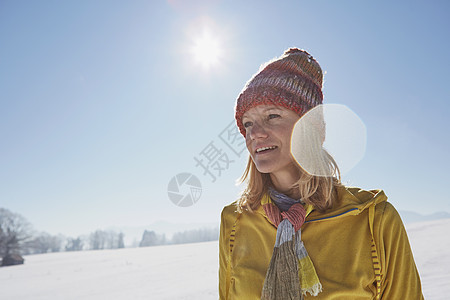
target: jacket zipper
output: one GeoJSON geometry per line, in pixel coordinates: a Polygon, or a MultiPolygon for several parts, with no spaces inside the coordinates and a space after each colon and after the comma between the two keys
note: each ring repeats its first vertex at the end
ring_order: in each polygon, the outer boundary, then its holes
{"type": "Polygon", "coordinates": [[[355,210],[358,210],[358,208],[353,208],[349,210],[333,216],[325,217],[317,219],[311,220],[306,220],[304,223],[314,222],[317,221],[329,219],[335,218],[343,215],[355,210]]]}

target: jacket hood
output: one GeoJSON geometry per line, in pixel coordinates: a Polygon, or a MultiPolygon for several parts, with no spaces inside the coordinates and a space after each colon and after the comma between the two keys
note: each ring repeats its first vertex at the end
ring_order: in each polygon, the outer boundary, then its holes
{"type": "MultiPolygon", "coordinates": [[[[305,223],[309,222],[324,221],[333,218],[333,219],[350,215],[357,215],[370,207],[387,201],[387,197],[383,190],[365,190],[354,187],[339,186],[337,189],[338,196],[331,208],[330,208],[324,212],[320,212],[314,209],[307,216],[305,223]]],[[[262,204],[272,201],[267,194],[261,201],[262,204]]],[[[265,216],[265,212],[261,204],[257,209],[257,211],[265,216]]]]}

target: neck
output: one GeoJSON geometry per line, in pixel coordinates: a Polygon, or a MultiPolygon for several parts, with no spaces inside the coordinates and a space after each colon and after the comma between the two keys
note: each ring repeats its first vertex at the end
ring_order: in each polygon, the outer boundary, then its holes
{"type": "Polygon", "coordinates": [[[299,177],[299,171],[295,166],[291,166],[293,167],[274,173],[270,173],[271,182],[272,182],[274,189],[294,199],[300,199],[300,194],[298,189],[294,189],[293,186],[297,181],[299,177]]]}

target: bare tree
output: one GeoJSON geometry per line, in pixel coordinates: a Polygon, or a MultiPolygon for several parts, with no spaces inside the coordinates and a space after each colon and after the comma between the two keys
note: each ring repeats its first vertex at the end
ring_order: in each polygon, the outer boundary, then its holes
{"type": "Polygon", "coordinates": [[[0,257],[4,257],[10,254],[20,253],[25,244],[32,238],[32,226],[25,218],[20,215],[3,208],[0,208],[0,257]]]}
{"type": "Polygon", "coordinates": [[[125,247],[124,242],[124,235],[121,231],[118,236],[118,239],[117,248],[123,248],[125,247]]]}
{"type": "Polygon", "coordinates": [[[98,230],[90,234],[89,239],[89,243],[90,249],[95,250],[100,250],[105,248],[106,240],[106,234],[105,232],[101,230],[98,230]]]}
{"type": "Polygon", "coordinates": [[[112,230],[105,231],[101,230],[97,230],[89,235],[89,245],[91,250],[111,249],[124,248],[124,233],[117,233],[112,230]]]}
{"type": "Polygon", "coordinates": [[[62,245],[63,241],[65,238],[60,234],[52,236],[51,235],[50,250],[52,252],[60,252],[62,249],[62,245]]]}
{"type": "Polygon", "coordinates": [[[214,228],[205,228],[185,231],[183,232],[178,232],[173,235],[172,240],[171,242],[174,244],[191,243],[209,241],[217,240],[219,235],[218,230],[220,230],[216,227],[214,228]]]}
{"type": "Polygon", "coordinates": [[[79,251],[83,250],[83,248],[84,244],[82,239],[80,237],[76,238],[69,238],[65,247],[65,250],[68,251],[79,251]]]}
{"type": "Polygon", "coordinates": [[[104,232],[106,239],[106,249],[115,249],[117,248],[118,240],[118,235],[116,232],[109,230],[111,231],[106,231],[104,232]]]}
{"type": "Polygon", "coordinates": [[[62,236],[54,236],[49,234],[45,232],[41,232],[34,237],[28,242],[25,245],[24,254],[37,254],[51,252],[58,252],[61,250],[62,240],[62,236]]]}
{"type": "Polygon", "coordinates": [[[143,236],[139,245],[139,247],[146,247],[151,246],[162,245],[166,243],[166,239],[164,234],[162,235],[158,234],[153,231],[149,231],[145,230],[143,234],[143,236]]]}

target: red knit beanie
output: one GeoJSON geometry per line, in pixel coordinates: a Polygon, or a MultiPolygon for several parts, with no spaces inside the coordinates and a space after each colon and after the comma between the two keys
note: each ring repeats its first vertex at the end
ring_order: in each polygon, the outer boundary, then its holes
{"type": "Polygon", "coordinates": [[[236,101],[235,114],[237,125],[242,135],[245,137],[246,132],[242,122],[242,117],[245,112],[258,105],[267,104],[279,105],[287,108],[295,112],[301,116],[312,108],[323,103],[322,85],[323,81],[323,74],[320,65],[307,51],[296,48],[291,48],[285,51],[283,55],[267,63],[261,67],[259,72],[252,77],[247,83],[236,101]]]}

